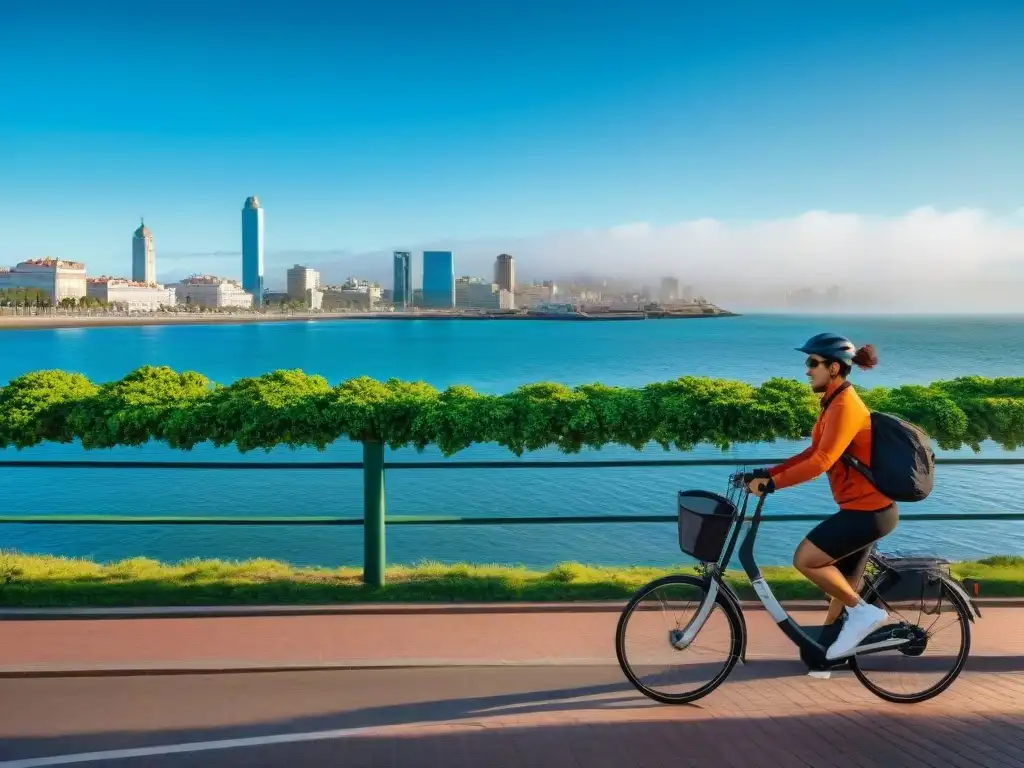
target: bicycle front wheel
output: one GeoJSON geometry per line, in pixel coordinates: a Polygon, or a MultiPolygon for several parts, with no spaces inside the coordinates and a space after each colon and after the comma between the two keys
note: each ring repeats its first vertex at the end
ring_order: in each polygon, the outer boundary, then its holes
{"type": "Polygon", "coordinates": [[[706,620],[692,641],[681,648],[680,637],[696,618],[711,585],[710,580],[684,575],[673,575],[652,582],[639,590],[625,607],[619,619],[616,637],[616,650],[619,663],[628,680],[643,694],[660,703],[673,704],[689,703],[709,694],[727,678],[739,659],[745,629],[737,609],[722,593],[718,593],[706,620]]]}

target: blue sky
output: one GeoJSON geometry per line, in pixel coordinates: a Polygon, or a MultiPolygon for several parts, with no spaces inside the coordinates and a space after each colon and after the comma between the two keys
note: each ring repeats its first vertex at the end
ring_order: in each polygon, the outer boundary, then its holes
{"type": "Polygon", "coordinates": [[[239,246],[241,202],[255,192],[266,207],[268,262],[320,257],[446,242],[492,242],[642,222],[657,226],[706,217],[724,221],[766,221],[820,209],[888,218],[925,205],[944,210],[969,207],[1009,216],[1024,204],[1024,2],[723,3],[667,2],[521,2],[255,3],[58,3],[5,4],[0,30],[0,264],[42,254],[87,260],[91,272],[127,272],[131,233],[142,213],[156,234],[159,272],[232,271],[239,246]]]}

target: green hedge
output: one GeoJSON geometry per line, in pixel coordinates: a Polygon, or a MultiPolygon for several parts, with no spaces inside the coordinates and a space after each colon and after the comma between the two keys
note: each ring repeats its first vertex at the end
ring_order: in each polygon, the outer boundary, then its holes
{"type": "MultiPolygon", "coordinates": [[[[817,414],[817,401],[804,383],[774,378],[758,387],[734,381],[692,377],[630,389],[593,384],[572,388],[550,383],[529,384],[504,395],[485,395],[461,385],[440,391],[422,382],[376,381],[362,376],[331,387],[324,378],[297,371],[278,371],[219,387],[197,373],[177,373],[164,367],[144,367],[115,382],[95,384],[82,375],[58,371],[31,372],[0,388],[0,447],[28,447],[47,441],[68,443],[77,439],[88,449],[142,444],[154,439],[183,450],[208,441],[220,447],[234,443],[241,452],[279,445],[324,447],[341,438],[384,442],[392,447],[436,445],[449,456],[475,443],[497,443],[518,454],[552,445],[567,453],[612,444],[641,447],[651,442],[685,451],[701,443],[721,446],[808,437],[817,414]]],[[[989,439],[1010,450],[1024,442],[1024,378],[966,377],[927,385],[861,391],[870,407],[905,417],[928,431],[942,448],[973,447],[989,439]]]]}

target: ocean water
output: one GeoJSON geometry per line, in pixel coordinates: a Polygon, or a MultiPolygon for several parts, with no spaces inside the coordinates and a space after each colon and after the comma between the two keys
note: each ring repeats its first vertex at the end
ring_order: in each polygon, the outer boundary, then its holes
{"type": "MultiPolygon", "coordinates": [[[[867,386],[921,383],[963,375],[1024,376],[1024,317],[857,317],[748,316],[699,320],[630,322],[328,321],[257,325],[34,330],[0,332],[0,383],[31,370],[55,368],[81,372],[98,381],[111,380],[145,363],[198,371],[222,383],[280,368],[299,368],[336,382],[359,375],[424,380],[438,387],[459,383],[495,393],[537,380],[634,386],[690,374],[760,382],[772,376],[803,377],[802,355],[792,349],[813,333],[833,329],[878,347],[883,362],[874,372],[857,372],[855,382],[867,386]]],[[[283,515],[361,515],[361,475],[345,471],[43,470],[0,468],[0,505],[10,514],[283,515]]],[[[457,515],[673,514],[676,491],[684,487],[722,490],[729,467],[663,469],[390,471],[387,478],[388,512],[401,515],[457,515]]],[[[185,526],[1,526],[0,548],[90,557],[105,561],[139,555],[161,559],[270,557],[298,564],[359,564],[362,552],[361,529],[185,526]]],[[[519,563],[541,568],[566,560],[606,564],[682,564],[673,524],[389,527],[388,561],[406,563],[424,560],[519,563]]],[[[940,467],[935,493],[923,503],[903,506],[903,512],[1020,512],[1024,487],[1023,467],[940,467]]],[[[952,523],[903,522],[885,546],[958,558],[1024,553],[1024,522],[967,521],[952,523]]],[[[187,454],[160,445],[90,452],[89,457],[148,460],[355,461],[361,457],[359,445],[337,444],[326,451],[281,449],[248,454],[202,446],[187,454]]],[[[827,513],[833,508],[826,481],[822,478],[772,497],[765,511],[827,513]]],[[[762,527],[757,553],[764,564],[785,564],[810,523],[776,523],[762,527]]],[[[792,455],[803,443],[737,446],[727,454],[738,462],[792,455]]],[[[0,458],[82,458],[87,454],[76,446],[47,445],[24,451],[0,451],[0,458]]],[[[450,461],[512,458],[498,446],[475,446],[450,461]]],[[[610,447],[576,457],[637,458],[633,449],[610,447]]],[[[439,458],[435,451],[399,450],[388,458],[393,461],[439,458]]],[[[721,457],[719,449],[701,446],[687,457],[721,457]]],[[[550,449],[522,457],[522,461],[561,456],[550,449]]],[[[644,457],[676,457],[656,448],[644,451],[644,457]]],[[[996,446],[984,446],[982,456],[1003,455],[996,446]]],[[[973,455],[966,450],[938,455],[973,455]]]]}

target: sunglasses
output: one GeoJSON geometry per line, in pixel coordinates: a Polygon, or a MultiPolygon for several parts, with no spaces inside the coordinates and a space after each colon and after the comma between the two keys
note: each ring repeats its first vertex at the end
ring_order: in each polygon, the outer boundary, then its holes
{"type": "Polygon", "coordinates": [[[807,369],[815,369],[821,366],[827,366],[831,364],[829,361],[821,360],[813,358],[808,358],[805,362],[807,369]]]}

